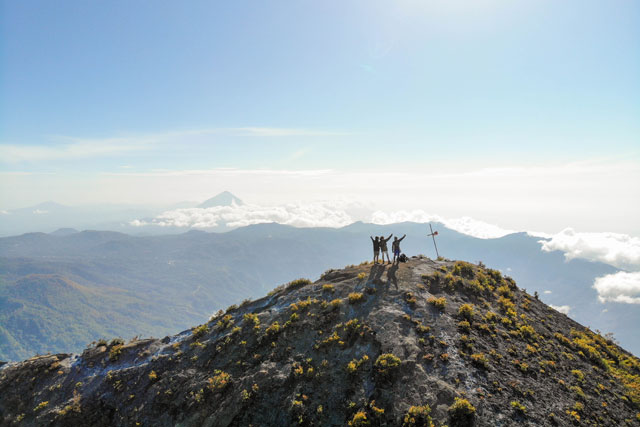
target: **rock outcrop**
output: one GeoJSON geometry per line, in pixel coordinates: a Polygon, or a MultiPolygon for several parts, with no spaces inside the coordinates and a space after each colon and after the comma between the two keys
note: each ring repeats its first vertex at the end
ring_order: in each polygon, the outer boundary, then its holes
{"type": "Polygon", "coordinates": [[[403,425],[496,426],[519,425],[638,425],[640,421],[640,361],[611,341],[582,326],[519,289],[511,279],[481,265],[416,257],[398,266],[365,264],[327,272],[315,283],[302,279],[283,285],[259,300],[243,302],[213,316],[208,323],[163,339],[97,341],[80,355],[63,354],[40,356],[0,367],[0,424],[5,425],[110,426],[172,426],[403,425]]]}

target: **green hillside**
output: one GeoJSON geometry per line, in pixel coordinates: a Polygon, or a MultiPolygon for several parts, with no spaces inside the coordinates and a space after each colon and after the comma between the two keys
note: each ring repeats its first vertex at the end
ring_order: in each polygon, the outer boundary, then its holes
{"type": "Polygon", "coordinates": [[[20,279],[13,284],[2,288],[2,297],[0,316],[1,334],[0,338],[1,358],[13,360],[32,356],[34,352],[44,354],[54,349],[70,349],[81,348],[99,336],[117,336],[125,333],[128,337],[140,334],[149,335],[160,330],[170,331],[173,324],[166,319],[166,314],[157,312],[150,303],[140,296],[120,289],[107,287],[101,288],[82,286],[65,277],[55,274],[31,274],[20,279]]]}

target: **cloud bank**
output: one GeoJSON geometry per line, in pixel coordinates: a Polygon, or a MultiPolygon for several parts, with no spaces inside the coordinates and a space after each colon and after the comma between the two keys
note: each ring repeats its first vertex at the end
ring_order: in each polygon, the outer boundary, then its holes
{"type": "Polygon", "coordinates": [[[374,212],[370,221],[375,224],[390,224],[407,221],[423,223],[432,222],[438,222],[455,231],[478,238],[486,239],[502,237],[515,232],[512,230],[504,229],[498,226],[474,219],[466,216],[465,217],[450,219],[444,218],[438,215],[429,214],[421,210],[415,210],[411,211],[398,211],[390,213],[379,211],[374,212]]]}
{"type": "Polygon", "coordinates": [[[196,208],[178,209],[165,212],[150,221],[136,220],[130,223],[135,226],[155,225],[166,227],[213,228],[224,226],[234,228],[256,224],[273,222],[296,227],[342,227],[355,222],[343,209],[337,209],[329,203],[313,203],[311,204],[289,204],[281,206],[269,207],[248,204],[227,206],[219,206],[207,208],[196,208]]]}
{"type": "Polygon", "coordinates": [[[603,276],[596,279],[593,286],[598,293],[598,298],[600,302],[614,302],[634,304],[640,304],[640,272],[620,272],[603,276]]]}
{"type": "Polygon", "coordinates": [[[484,239],[501,237],[514,232],[468,217],[449,219],[420,210],[408,211],[399,211],[388,213],[381,211],[371,212],[361,205],[345,201],[331,201],[302,204],[288,204],[280,206],[269,207],[252,204],[213,207],[209,208],[186,208],[167,211],[150,220],[135,220],[130,223],[135,226],[155,225],[164,227],[207,228],[215,228],[223,226],[233,228],[256,224],[273,222],[298,227],[329,227],[336,228],[343,227],[359,220],[383,225],[409,221],[418,223],[437,222],[444,224],[448,228],[475,237],[484,239]]]}
{"type": "Polygon", "coordinates": [[[559,233],[552,236],[550,240],[541,240],[542,250],[547,252],[559,250],[564,252],[566,259],[582,258],[594,261],[600,261],[623,269],[640,270],[640,238],[632,237],[626,234],[610,233],[586,233],[576,232],[571,228],[567,228],[559,233]]]}

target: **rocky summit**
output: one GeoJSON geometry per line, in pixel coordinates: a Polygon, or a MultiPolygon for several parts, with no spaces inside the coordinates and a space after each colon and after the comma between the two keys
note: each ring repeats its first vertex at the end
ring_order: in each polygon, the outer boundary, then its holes
{"type": "Polygon", "coordinates": [[[126,343],[119,339],[94,343],[80,355],[62,354],[40,356],[0,367],[0,421],[2,425],[111,426],[444,426],[510,426],[595,425],[599,426],[640,425],[640,361],[611,341],[538,301],[496,270],[464,262],[415,257],[398,265],[365,263],[327,272],[315,283],[301,278],[279,287],[260,300],[243,302],[215,315],[206,323],[165,339],[137,339],[126,343]]]}

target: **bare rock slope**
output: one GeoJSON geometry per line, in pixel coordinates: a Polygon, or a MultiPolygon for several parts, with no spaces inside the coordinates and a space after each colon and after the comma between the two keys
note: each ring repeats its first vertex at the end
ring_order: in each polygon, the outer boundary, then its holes
{"type": "Polygon", "coordinates": [[[416,256],[405,263],[395,266],[366,264],[328,271],[315,283],[301,279],[275,289],[264,298],[228,308],[203,325],[165,339],[98,341],[80,355],[61,354],[42,356],[0,367],[0,425],[119,426],[279,426],[296,425],[349,426],[444,425],[448,426],[636,425],[640,423],[640,361],[623,349],[530,296],[497,271],[459,261],[436,261],[416,256]]]}

